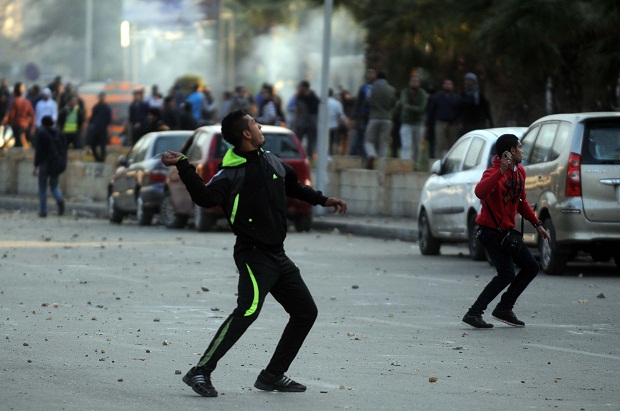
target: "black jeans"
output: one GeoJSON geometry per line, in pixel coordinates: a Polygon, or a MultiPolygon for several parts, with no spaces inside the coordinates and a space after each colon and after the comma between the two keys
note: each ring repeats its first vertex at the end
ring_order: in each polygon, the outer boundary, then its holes
{"type": "Polygon", "coordinates": [[[486,249],[497,270],[497,274],[486,286],[467,313],[473,315],[481,315],[488,306],[507,286],[508,288],[503,294],[497,306],[498,310],[512,310],[518,298],[537,274],[539,270],[539,265],[527,247],[523,246],[518,255],[514,256],[500,249],[500,242],[502,235],[498,230],[484,227],[479,227],[478,238],[486,249]],[[515,264],[521,269],[515,276],[515,264]]]}
{"type": "Polygon", "coordinates": [[[215,369],[218,362],[243,334],[258,316],[267,293],[271,293],[287,312],[290,317],[270,362],[265,370],[275,375],[279,375],[285,373],[299,351],[317,316],[317,308],[310,293],[301,276],[298,268],[286,255],[284,251],[272,252],[249,246],[236,246],[234,258],[239,271],[238,293],[237,306],[232,313],[220,327],[198,364],[209,373],[215,369]]]}

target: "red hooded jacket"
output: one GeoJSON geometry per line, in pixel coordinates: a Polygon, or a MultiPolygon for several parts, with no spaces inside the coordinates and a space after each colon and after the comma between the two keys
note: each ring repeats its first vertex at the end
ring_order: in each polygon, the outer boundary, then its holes
{"type": "Polygon", "coordinates": [[[495,156],[492,166],[484,172],[480,182],[476,185],[475,194],[482,202],[482,208],[476,220],[476,224],[489,228],[497,228],[498,222],[500,229],[505,230],[515,227],[515,220],[517,211],[534,226],[539,220],[526,199],[525,186],[526,173],[524,168],[519,164],[511,170],[502,174],[500,170],[500,158],[495,156]],[[497,223],[495,223],[489,212],[490,208],[497,223]]]}

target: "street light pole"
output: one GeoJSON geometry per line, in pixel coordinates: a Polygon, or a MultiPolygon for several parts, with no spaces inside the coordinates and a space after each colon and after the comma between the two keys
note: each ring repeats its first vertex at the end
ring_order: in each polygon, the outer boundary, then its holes
{"type": "MultiPolygon", "coordinates": [[[[324,5],[324,25],[322,55],[321,86],[320,92],[321,102],[319,107],[318,126],[317,156],[316,183],[317,190],[325,192],[326,183],[327,165],[329,138],[329,128],[328,119],[329,115],[328,106],[329,71],[330,55],[331,31],[331,23],[333,4],[333,0],[325,0],[324,5]]],[[[323,208],[320,207],[315,210],[319,216],[323,214],[323,208]]]]}
{"type": "Polygon", "coordinates": [[[129,51],[128,49],[130,45],[130,25],[129,21],[124,20],[121,24],[120,29],[120,44],[123,50],[123,81],[129,81],[129,51]]]}
{"type": "Polygon", "coordinates": [[[83,81],[90,81],[92,74],[92,54],[93,32],[93,0],[86,0],[85,32],[85,43],[84,68],[83,81]]]}

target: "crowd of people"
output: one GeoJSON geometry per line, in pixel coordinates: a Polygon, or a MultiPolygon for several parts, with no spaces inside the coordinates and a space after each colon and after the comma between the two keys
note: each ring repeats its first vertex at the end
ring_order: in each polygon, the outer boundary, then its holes
{"type": "MultiPolygon", "coordinates": [[[[327,99],[329,131],[328,155],[356,155],[362,158],[366,167],[372,169],[377,158],[392,157],[412,160],[414,169],[420,169],[424,158],[442,157],[460,136],[473,129],[491,127],[493,124],[488,101],[480,89],[477,76],[471,72],[464,75],[462,92],[456,93],[452,79],[445,79],[440,90],[436,92],[433,86],[422,87],[420,78],[412,73],[406,88],[398,91],[391,85],[384,72],[370,68],[366,74],[366,81],[359,89],[356,96],[342,88],[335,92],[331,88],[327,99]]],[[[255,117],[261,124],[285,126],[293,130],[304,144],[308,157],[312,160],[316,158],[319,106],[321,101],[307,80],[301,80],[294,93],[285,104],[273,84],[264,83],[256,95],[242,85],[224,93],[217,104],[209,85],[193,84],[189,93],[185,93],[176,85],[163,95],[156,84],[151,87],[148,94],[143,87],[134,88],[122,142],[129,147],[147,132],[166,130],[192,130],[203,125],[219,123],[228,113],[240,109],[255,117]]],[[[69,147],[78,148],[89,146],[96,161],[104,161],[108,137],[107,130],[112,121],[112,110],[106,102],[105,93],[101,92],[88,120],[83,102],[74,86],[69,83],[63,85],[62,78],[58,76],[42,90],[35,84],[27,92],[23,83],[16,83],[11,95],[5,79],[0,85],[0,117],[3,125],[9,125],[13,131],[15,147],[27,147],[32,146],[43,116],[49,115],[64,135],[69,147]]]]}
{"type": "MultiPolygon", "coordinates": [[[[63,84],[61,76],[57,76],[54,80],[42,89],[36,84],[27,89],[21,81],[14,84],[12,93],[10,92],[8,81],[5,79],[0,82],[0,117],[3,130],[9,125],[12,132],[14,146],[28,148],[36,144],[37,132],[44,129],[42,122],[43,118],[47,116],[54,122],[56,129],[63,133],[69,147],[82,148],[81,132],[86,120],[85,116],[86,110],[84,102],[79,96],[75,87],[72,83],[63,84]]],[[[3,144],[8,143],[3,140],[3,144]]]]}

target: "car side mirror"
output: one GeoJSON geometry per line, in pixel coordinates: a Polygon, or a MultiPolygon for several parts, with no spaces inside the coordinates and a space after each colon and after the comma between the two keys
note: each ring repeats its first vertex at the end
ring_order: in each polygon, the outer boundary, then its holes
{"type": "Polygon", "coordinates": [[[441,168],[442,168],[441,164],[441,160],[436,160],[432,165],[430,171],[433,174],[438,174],[438,176],[441,172],[441,168]]]}
{"type": "Polygon", "coordinates": [[[117,166],[127,167],[128,165],[126,158],[124,155],[120,155],[118,158],[117,162],[117,166]]]}

